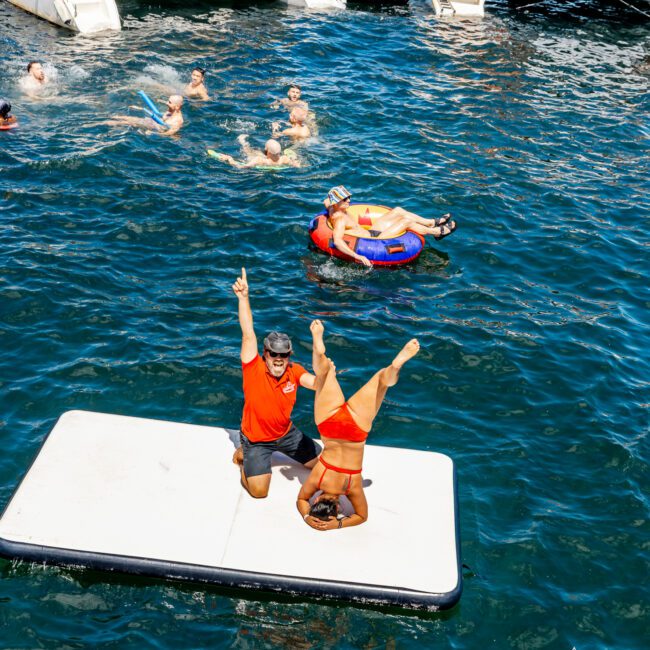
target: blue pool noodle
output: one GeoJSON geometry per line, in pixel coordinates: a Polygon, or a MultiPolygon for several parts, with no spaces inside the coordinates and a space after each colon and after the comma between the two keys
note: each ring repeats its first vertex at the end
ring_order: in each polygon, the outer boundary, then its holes
{"type": "Polygon", "coordinates": [[[154,120],[155,118],[154,116],[162,117],[162,113],[158,109],[152,100],[148,97],[144,91],[140,90],[138,93],[141,98],[144,102],[146,106],[150,109],[153,114],[154,120]]]}
{"type": "Polygon", "coordinates": [[[145,113],[148,114],[146,115],[162,126],[168,128],[168,126],[157,114],[153,113],[152,112],[145,109],[145,113]]]}

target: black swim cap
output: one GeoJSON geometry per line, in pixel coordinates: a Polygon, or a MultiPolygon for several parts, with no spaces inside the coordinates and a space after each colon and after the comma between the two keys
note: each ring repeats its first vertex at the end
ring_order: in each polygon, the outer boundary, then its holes
{"type": "Polygon", "coordinates": [[[4,119],[6,119],[11,110],[11,105],[7,100],[1,99],[0,100],[0,116],[4,119]]]}

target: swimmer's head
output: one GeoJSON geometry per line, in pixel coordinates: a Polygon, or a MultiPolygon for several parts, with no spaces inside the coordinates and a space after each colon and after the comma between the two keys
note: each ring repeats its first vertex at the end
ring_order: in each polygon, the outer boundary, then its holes
{"type": "Polygon", "coordinates": [[[11,110],[11,105],[7,100],[1,99],[0,100],[0,118],[5,119],[7,119],[11,110]]]}
{"type": "Polygon", "coordinates": [[[168,98],[167,105],[170,110],[178,110],[182,107],[183,101],[183,97],[180,95],[173,95],[168,98]]]}
{"type": "Polygon", "coordinates": [[[336,517],[340,510],[338,495],[335,495],[327,493],[322,493],[316,500],[310,509],[309,515],[320,520],[327,521],[332,517],[336,517]]]}
{"type": "Polygon", "coordinates": [[[291,112],[289,118],[292,123],[303,124],[307,118],[308,115],[307,110],[301,107],[294,107],[291,112]]]}
{"type": "Polygon", "coordinates": [[[327,208],[334,206],[349,200],[352,195],[344,186],[340,185],[332,188],[328,193],[324,203],[327,208]]]}
{"type": "Polygon", "coordinates": [[[269,139],[265,144],[265,152],[268,156],[275,157],[280,156],[281,152],[282,152],[282,148],[280,144],[277,140],[273,139],[269,139]]]}
{"type": "Polygon", "coordinates": [[[301,87],[296,84],[291,84],[288,89],[287,94],[288,98],[293,102],[298,101],[301,96],[301,87]]]}
{"type": "Polygon", "coordinates": [[[42,66],[39,62],[35,61],[30,61],[27,66],[27,72],[33,77],[39,81],[43,81],[45,77],[45,74],[42,66]]]}
{"type": "Polygon", "coordinates": [[[205,69],[197,67],[192,70],[191,75],[191,80],[192,84],[196,86],[203,82],[205,77],[205,69]]]}

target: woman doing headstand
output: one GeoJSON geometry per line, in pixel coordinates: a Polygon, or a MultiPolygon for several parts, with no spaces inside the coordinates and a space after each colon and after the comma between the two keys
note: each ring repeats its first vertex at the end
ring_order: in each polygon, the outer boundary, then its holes
{"type": "Polygon", "coordinates": [[[323,451],[300,491],[297,501],[298,510],[308,525],[318,530],[328,530],[359,525],[367,520],[368,510],[361,475],[365,443],[388,388],[397,383],[401,367],[420,350],[417,339],[410,340],[402,349],[389,366],[380,370],[346,402],[337,379],[334,364],[326,357],[323,339],[324,326],[320,320],[313,320],[310,327],[313,339],[313,369],[316,376],[315,387],[314,418],[324,446],[323,451]],[[340,495],[346,495],[354,509],[354,515],[338,519],[340,495]],[[320,490],[321,493],[311,506],[309,500],[320,490]]]}

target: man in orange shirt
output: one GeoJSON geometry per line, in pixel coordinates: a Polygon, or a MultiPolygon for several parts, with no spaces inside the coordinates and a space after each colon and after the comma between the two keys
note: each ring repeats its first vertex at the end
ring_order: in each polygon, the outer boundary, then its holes
{"type": "Polygon", "coordinates": [[[242,274],[233,285],[233,290],[239,301],[238,312],[242,335],[241,359],[243,372],[244,406],[240,435],[241,445],[233,455],[233,462],[240,466],[242,484],[252,497],[263,498],[268,495],[271,478],[271,453],[279,451],[310,468],[314,466],[320,451],[319,446],[295,427],[291,421],[291,413],[295,404],[298,385],[314,391],[315,377],[298,364],[289,361],[292,350],[291,340],[286,334],[273,331],[265,338],[263,356],[259,356],[250,303],[246,271],[242,267],[242,274]]]}

